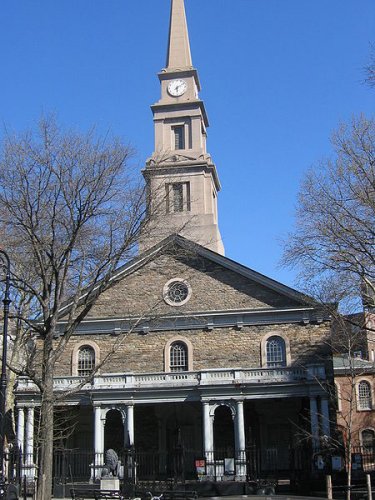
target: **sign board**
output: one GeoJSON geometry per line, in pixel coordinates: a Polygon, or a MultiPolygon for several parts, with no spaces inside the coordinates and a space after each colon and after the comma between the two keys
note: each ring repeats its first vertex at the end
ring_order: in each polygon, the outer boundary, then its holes
{"type": "Polygon", "coordinates": [[[196,459],[195,462],[195,466],[198,476],[207,474],[206,473],[206,460],[204,459],[196,459]]]}
{"type": "Polygon", "coordinates": [[[227,475],[234,475],[235,473],[235,463],[234,458],[225,458],[224,461],[224,474],[227,475]]]}

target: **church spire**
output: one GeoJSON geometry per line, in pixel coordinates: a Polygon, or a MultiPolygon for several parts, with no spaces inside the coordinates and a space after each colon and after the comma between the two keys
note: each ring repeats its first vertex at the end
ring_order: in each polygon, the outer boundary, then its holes
{"type": "Polygon", "coordinates": [[[185,11],[184,0],[171,0],[170,25],[166,67],[158,75],[161,86],[161,99],[151,106],[154,120],[155,148],[151,157],[147,160],[146,167],[143,172],[147,185],[149,208],[157,212],[148,228],[150,232],[140,239],[140,251],[146,250],[172,233],[178,233],[195,242],[223,255],[224,248],[218,226],[217,194],[220,190],[220,183],[215,165],[207,151],[206,143],[208,120],[204,104],[199,97],[200,85],[197,71],[192,65],[188,32],[185,11]]]}
{"type": "Polygon", "coordinates": [[[170,26],[169,33],[169,37],[166,66],[166,70],[170,70],[192,68],[192,62],[187,24],[184,4],[184,0],[171,0],[170,26]]]}

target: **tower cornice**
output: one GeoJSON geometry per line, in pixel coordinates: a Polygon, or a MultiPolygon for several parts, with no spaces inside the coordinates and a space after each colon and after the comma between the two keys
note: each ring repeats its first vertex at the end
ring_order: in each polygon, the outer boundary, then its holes
{"type": "Polygon", "coordinates": [[[160,102],[154,104],[150,106],[153,113],[158,112],[166,111],[170,111],[174,109],[178,109],[179,110],[184,109],[188,111],[198,107],[201,111],[203,118],[205,126],[207,127],[209,126],[209,122],[204,103],[201,99],[195,99],[197,100],[187,101],[166,103],[160,102]]]}
{"type": "Polygon", "coordinates": [[[151,175],[155,175],[156,170],[160,175],[179,174],[186,174],[187,170],[186,169],[188,166],[188,171],[190,175],[198,173],[203,171],[212,175],[217,193],[221,190],[221,184],[217,172],[216,166],[211,161],[202,161],[201,159],[195,160],[186,160],[173,156],[168,160],[157,161],[152,157],[148,159],[146,168],[142,170],[142,174],[146,177],[151,175]]]}

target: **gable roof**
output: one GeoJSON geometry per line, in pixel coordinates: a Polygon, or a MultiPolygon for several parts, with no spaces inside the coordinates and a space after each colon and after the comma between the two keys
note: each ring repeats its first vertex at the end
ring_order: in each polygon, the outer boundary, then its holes
{"type": "Polygon", "coordinates": [[[375,366],[374,362],[364,359],[360,357],[354,357],[347,354],[333,356],[333,366],[335,374],[348,375],[352,372],[359,376],[359,374],[363,375],[370,372],[373,373],[375,372],[375,366]]]}
{"type": "MultiPolygon", "coordinates": [[[[162,253],[173,250],[177,247],[206,259],[246,278],[279,294],[295,301],[303,307],[318,307],[319,305],[313,299],[298,291],[266,276],[236,262],[207,248],[200,245],[177,234],[172,234],[151,248],[122,266],[117,270],[110,280],[110,286],[116,284],[121,280],[139,269],[162,253]]],[[[62,317],[68,312],[71,302],[67,301],[60,311],[62,317]]],[[[82,294],[81,299],[83,299],[87,293],[92,292],[93,288],[89,288],[82,294]]],[[[100,287],[98,283],[94,288],[100,287]]]]}

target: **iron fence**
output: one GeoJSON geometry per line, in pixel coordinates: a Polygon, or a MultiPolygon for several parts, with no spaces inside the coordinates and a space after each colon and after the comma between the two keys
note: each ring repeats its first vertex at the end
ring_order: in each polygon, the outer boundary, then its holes
{"type": "MultiPolygon", "coordinates": [[[[295,448],[283,452],[281,458],[275,449],[264,449],[254,445],[235,456],[234,451],[230,449],[203,453],[202,449],[187,449],[180,446],[168,453],[157,450],[151,451],[144,451],[133,449],[119,451],[119,475],[122,482],[127,484],[164,482],[168,484],[196,480],[203,476],[218,481],[225,479],[238,479],[252,481],[272,478],[276,480],[285,477],[302,479],[303,474],[309,474],[314,466],[310,450],[295,448]]],[[[94,483],[100,479],[104,463],[104,454],[95,454],[93,450],[59,449],[54,451],[53,464],[54,484],[83,483],[94,483]]],[[[33,483],[37,474],[36,454],[22,454],[19,449],[15,448],[6,454],[6,473],[8,481],[21,484],[25,481],[29,484],[33,483]]],[[[359,471],[368,472],[375,471],[375,447],[355,447],[352,451],[356,458],[353,462],[359,471]]],[[[327,456],[327,463],[331,462],[331,458],[327,456]]]]}
{"type": "MultiPolygon", "coordinates": [[[[200,449],[177,448],[171,452],[156,451],[143,451],[134,449],[122,450],[119,454],[119,478],[125,482],[154,481],[170,481],[182,483],[197,479],[202,475],[206,476],[213,480],[230,479],[231,476],[245,480],[265,479],[269,477],[278,478],[286,474],[295,475],[310,469],[311,460],[305,450],[295,449],[284,451],[281,458],[275,449],[263,449],[253,446],[236,455],[233,450],[217,450],[205,453],[200,449]],[[204,471],[198,467],[198,462],[204,463],[204,471]],[[279,467],[282,459],[283,466],[279,467]]],[[[104,454],[96,454],[92,451],[72,450],[57,450],[54,454],[54,477],[56,482],[94,482],[100,478],[104,463],[104,454]]]]}
{"type": "Polygon", "coordinates": [[[375,471],[375,447],[366,446],[366,447],[360,446],[362,447],[352,447],[352,468],[359,470],[363,470],[364,472],[368,472],[375,471]]]}

